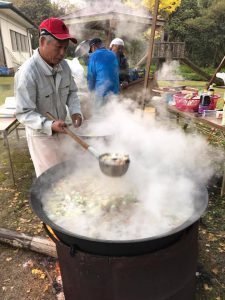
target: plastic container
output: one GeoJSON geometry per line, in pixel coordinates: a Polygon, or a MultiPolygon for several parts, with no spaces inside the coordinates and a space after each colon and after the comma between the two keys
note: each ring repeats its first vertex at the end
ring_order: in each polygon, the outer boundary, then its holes
{"type": "Polygon", "coordinates": [[[215,95],[211,96],[207,94],[202,94],[200,97],[200,102],[198,110],[199,113],[203,113],[206,110],[213,110],[215,109],[217,104],[217,100],[219,99],[219,96],[215,95]]]}
{"type": "Polygon", "coordinates": [[[131,82],[137,80],[139,77],[138,73],[136,69],[129,69],[129,81],[131,82]]]}
{"type": "Polygon", "coordinates": [[[211,98],[211,102],[210,109],[216,109],[217,105],[217,102],[219,98],[220,100],[220,96],[216,95],[213,95],[211,98]]]}
{"type": "Polygon", "coordinates": [[[10,74],[10,69],[7,67],[0,67],[0,76],[3,76],[1,75],[5,76],[10,74]]]}
{"type": "Polygon", "coordinates": [[[187,98],[187,95],[185,95],[181,93],[177,93],[173,95],[173,97],[175,101],[175,105],[179,110],[193,112],[199,111],[198,110],[200,102],[200,97],[198,97],[197,93],[193,93],[191,96],[191,98],[187,98]]]}

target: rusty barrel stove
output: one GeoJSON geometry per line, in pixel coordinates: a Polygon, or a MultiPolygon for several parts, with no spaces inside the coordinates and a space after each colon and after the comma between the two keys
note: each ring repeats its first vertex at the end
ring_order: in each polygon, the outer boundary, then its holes
{"type": "Polygon", "coordinates": [[[48,170],[36,179],[31,189],[30,196],[30,202],[33,210],[41,220],[53,230],[58,239],[55,239],[49,231],[50,237],[55,241],[62,277],[64,292],[66,300],[182,300],[191,300],[195,299],[195,275],[197,266],[198,248],[198,221],[207,207],[208,201],[208,196],[207,191],[203,188],[200,194],[201,195],[196,203],[196,213],[194,217],[186,221],[180,226],[165,234],[144,239],[123,241],[97,240],[73,234],[52,222],[47,216],[43,210],[42,205],[42,195],[48,190],[50,185],[56,183],[63,176],[71,173],[75,163],[70,161],[55,166],[48,170]]]}

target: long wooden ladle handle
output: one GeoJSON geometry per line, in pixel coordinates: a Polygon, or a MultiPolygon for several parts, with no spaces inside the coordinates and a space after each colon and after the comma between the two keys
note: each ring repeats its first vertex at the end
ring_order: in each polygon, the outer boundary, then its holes
{"type": "MultiPolygon", "coordinates": [[[[86,150],[91,146],[89,145],[79,137],[72,131],[67,127],[64,128],[64,129],[67,134],[78,143],[86,150]]],[[[57,120],[51,113],[47,112],[46,111],[46,115],[50,120],[57,121],[57,120]]]]}

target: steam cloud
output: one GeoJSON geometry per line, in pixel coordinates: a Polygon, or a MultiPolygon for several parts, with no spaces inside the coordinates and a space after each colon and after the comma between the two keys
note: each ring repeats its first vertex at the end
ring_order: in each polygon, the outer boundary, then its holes
{"type": "MultiPolygon", "coordinates": [[[[137,109],[135,103],[127,98],[121,102],[112,97],[111,101],[92,119],[88,121],[89,125],[85,127],[84,134],[91,135],[110,135],[109,141],[106,142],[102,139],[92,139],[87,141],[101,153],[110,152],[125,153],[129,154],[131,161],[127,174],[120,178],[111,178],[102,174],[95,158],[83,151],[77,145],[77,153],[74,155],[74,146],[71,150],[75,159],[77,167],[69,182],[79,182],[85,176],[98,192],[110,194],[134,194],[140,203],[131,210],[125,207],[124,212],[120,206],[119,211],[110,211],[106,221],[102,220],[103,214],[100,208],[104,199],[96,197],[95,201],[93,195],[95,191],[90,192],[90,199],[86,202],[95,206],[93,213],[81,214],[77,217],[71,216],[54,219],[60,226],[74,233],[96,238],[119,240],[136,239],[165,234],[189,220],[199,217],[199,209],[202,210],[202,205],[206,202],[205,195],[202,190],[213,173],[213,162],[210,156],[211,150],[206,141],[199,136],[187,135],[179,129],[168,129],[154,120],[149,114],[143,116],[141,111],[137,109]]],[[[47,195],[44,199],[46,213],[52,207],[52,198],[47,195]]],[[[71,207],[71,201],[69,201],[66,211],[76,211],[76,207],[71,207]]],[[[66,192],[69,196],[74,188],[70,186],[66,192]]]]}
{"type": "Polygon", "coordinates": [[[162,67],[157,73],[157,79],[160,80],[175,81],[184,80],[184,78],[178,73],[179,67],[180,66],[179,61],[174,61],[168,61],[164,63],[163,63],[162,67]]]}
{"type": "MultiPolygon", "coordinates": [[[[81,10],[76,11],[74,12],[76,16],[92,16],[96,14],[104,15],[113,12],[119,12],[116,16],[116,20],[112,20],[111,25],[114,30],[114,35],[126,39],[125,42],[135,40],[133,39],[143,38],[143,33],[148,29],[149,25],[144,24],[143,19],[142,20],[138,17],[144,17],[144,19],[149,16],[149,12],[144,8],[140,6],[134,10],[128,6],[123,4],[118,0],[110,1],[105,0],[101,1],[90,1],[82,4],[81,10]]],[[[70,26],[70,32],[74,35],[80,40],[84,39],[93,38],[93,33],[96,37],[99,33],[97,33],[93,30],[87,30],[86,24],[79,23],[74,26],[70,26]]]]}
{"type": "MultiPolygon", "coordinates": [[[[70,195],[75,189],[73,185],[65,186],[65,197],[64,202],[65,216],[52,218],[58,225],[74,233],[94,238],[113,240],[122,240],[137,239],[167,234],[175,228],[180,226],[188,220],[195,220],[205,203],[205,194],[201,192],[214,172],[211,148],[201,136],[187,135],[180,129],[167,126],[155,121],[154,117],[148,114],[144,115],[137,107],[134,101],[127,99],[120,101],[113,96],[110,102],[105,106],[83,125],[83,134],[91,138],[86,141],[101,153],[112,152],[129,154],[131,161],[127,174],[120,178],[111,178],[103,175],[99,169],[98,161],[68,138],[68,144],[62,145],[75,161],[74,174],[68,174],[68,182],[73,182],[78,184],[87,177],[91,186],[103,194],[119,194],[123,195],[132,194],[138,199],[139,205],[129,211],[129,205],[115,211],[110,209],[106,220],[102,219],[103,214],[101,209],[102,199],[94,198],[91,192],[87,203],[92,213],[81,213],[76,217],[71,213],[76,211],[76,206],[72,203],[70,195]],[[108,136],[107,141],[103,138],[92,138],[94,136],[108,136]]],[[[135,24],[126,23],[126,19],[120,17],[115,27],[117,36],[126,36],[126,41],[145,31],[135,24]]],[[[103,14],[105,8],[109,10],[118,5],[119,1],[94,1],[89,3],[86,13],[100,10],[103,14]]],[[[164,65],[162,69],[158,74],[158,79],[165,79],[178,80],[182,78],[170,71],[178,68],[177,63],[173,62],[164,65]]],[[[50,193],[43,198],[44,208],[47,214],[50,208],[54,208],[54,196],[50,193]]],[[[72,33],[79,37],[78,26],[72,33]]],[[[82,128],[75,131],[82,135],[82,128]]],[[[219,158],[218,152],[214,157],[219,158]]]]}

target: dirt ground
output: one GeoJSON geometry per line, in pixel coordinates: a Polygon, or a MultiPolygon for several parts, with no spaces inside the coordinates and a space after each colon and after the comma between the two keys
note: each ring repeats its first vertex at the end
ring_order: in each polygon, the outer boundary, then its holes
{"type": "MultiPolygon", "coordinates": [[[[30,207],[28,200],[30,187],[34,177],[33,167],[28,153],[26,140],[23,132],[21,129],[19,142],[13,132],[9,137],[13,162],[16,178],[16,186],[12,185],[8,162],[7,154],[2,138],[0,141],[0,227],[9,229],[35,236],[47,236],[39,219],[35,216],[30,207]]],[[[15,248],[6,244],[0,243],[0,263],[1,267],[0,276],[0,300],[44,300],[59,299],[59,294],[61,287],[57,280],[58,274],[56,270],[56,259],[27,250],[15,248]]],[[[218,178],[212,181],[209,187],[209,205],[206,213],[201,220],[199,234],[199,258],[198,269],[196,275],[196,300],[225,300],[225,198],[219,195],[219,187],[221,183],[221,178],[218,178]]]]}
{"type": "MultiPolygon", "coordinates": [[[[9,167],[7,153],[2,138],[0,141],[0,221],[0,227],[9,229],[28,234],[32,236],[43,236],[47,237],[40,221],[33,213],[28,202],[29,190],[31,184],[35,177],[33,167],[27,148],[26,140],[24,135],[24,131],[20,131],[20,140],[18,142],[14,133],[9,136],[10,145],[16,182],[16,186],[12,185],[11,175],[9,171],[9,167]]],[[[56,259],[28,250],[16,248],[0,243],[0,262],[1,266],[0,277],[0,300],[25,300],[58,299],[57,295],[60,291],[60,284],[57,283],[58,272],[56,270],[56,259]]]]}

